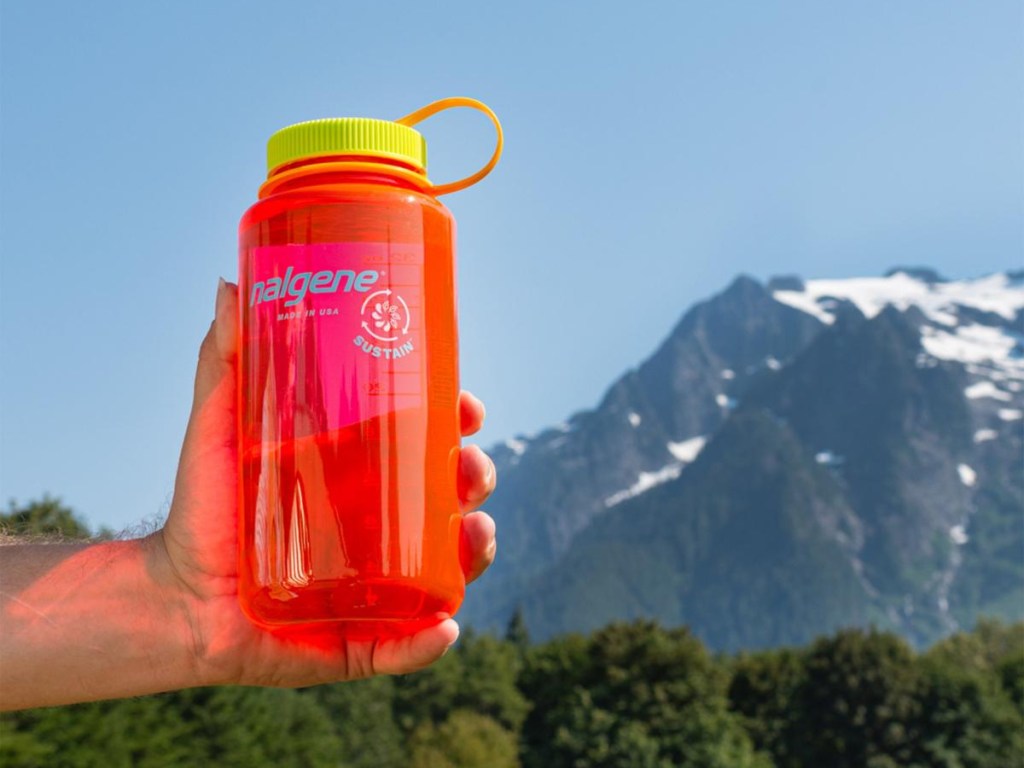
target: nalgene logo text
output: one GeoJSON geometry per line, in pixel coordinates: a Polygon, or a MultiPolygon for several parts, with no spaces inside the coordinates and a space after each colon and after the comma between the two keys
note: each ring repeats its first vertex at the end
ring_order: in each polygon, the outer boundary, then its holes
{"type": "Polygon", "coordinates": [[[340,292],[367,292],[378,280],[379,272],[375,270],[364,270],[357,272],[353,270],[346,270],[293,273],[293,267],[288,267],[283,277],[276,277],[254,283],[250,295],[250,306],[287,297],[284,306],[295,306],[303,300],[307,293],[318,294],[326,294],[340,292]]]}

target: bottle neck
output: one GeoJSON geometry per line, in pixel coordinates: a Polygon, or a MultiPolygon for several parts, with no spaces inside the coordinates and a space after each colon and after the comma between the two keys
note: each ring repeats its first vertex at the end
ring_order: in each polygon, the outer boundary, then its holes
{"type": "Polygon", "coordinates": [[[305,188],[361,183],[380,184],[424,192],[430,185],[425,174],[409,164],[392,159],[362,155],[329,155],[301,159],[275,168],[259,190],[259,200],[274,194],[305,188]]]}

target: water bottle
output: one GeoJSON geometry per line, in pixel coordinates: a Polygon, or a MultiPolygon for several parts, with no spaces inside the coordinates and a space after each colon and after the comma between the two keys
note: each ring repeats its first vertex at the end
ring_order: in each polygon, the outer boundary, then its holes
{"type": "Polygon", "coordinates": [[[361,118],[332,118],[299,123],[275,132],[268,141],[267,179],[239,226],[239,513],[240,603],[251,620],[266,627],[340,621],[352,638],[402,634],[456,613],[466,588],[458,554],[461,523],[456,484],[460,437],[456,402],[459,394],[455,264],[455,221],[438,197],[473,185],[493,169],[503,148],[501,126],[491,109],[470,98],[451,98],[435,102],[396,121],[361,118]],[[475,174],[456,182],[434,186],[426,176],[426,142],[412,126],[441,110],[466,106],[487,114],[497,130],[497,146],[488,163],[475,174]]]}

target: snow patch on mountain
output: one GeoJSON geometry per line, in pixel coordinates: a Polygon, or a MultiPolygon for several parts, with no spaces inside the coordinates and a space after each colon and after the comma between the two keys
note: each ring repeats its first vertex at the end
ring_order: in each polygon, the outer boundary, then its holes
{"type": "Polygon", "coordinates": [[[641,472],[636,482],[628,488],[613,494],[605,499],[605,507],[612,507],[628,499],[639,495],[665,482],[678,478],[683,468],[683,464],[673,462],[658,470],[651,472],[641,472]]]}
{"type": "Polygon", "coordinates": [[[688,463],[694,461],[703,448],[706,442],[706,436],[699,436],[678,442],[670,442],[666,445],[669,451],[679,461],[688,463]]]}
{"type": "Polygon", "coordinates": [[[974,487],[977,481],[977,475],[975,470],[967,464],[962,463],[957,466],[958,474],[963,485],[969,488],[974,487]]]}
{"type": "Polygon", "coordinates": [[[979,381],[966,388],[964,391],[965,396],[969,399],[989,398],[1006,402],[1012,401],[1012,394],[1001,390],[990,381],[979,381]]]}
{"type": "Polygon", "coordinates": [[[651,471],[642,471],[635,482],[628,488],[619,491],[605,498],[604,502],[606,507],[612,507],[626,500],[639,495],[661,484],[678,478],[685,466],[695,460],[707,441],[705,436],[698,436],[679,442],[669,442],[666,447],[676,460],[657,470],[651,471]]]}
{"type": "Polygon", "coordinates": [[[973,436],[973,442],[977,444],[998,438],[998,433],[994,430],[990,429],[978,429],[973,436]]]}
{"type": "Polygon", "coordinates": [[[997,366],[1001,373],[1013,378],[1024,378],[1024,359],[1019,355],[1020,341],[1013,333],[1003,328],[973,324],[968,324],[952,329],[937,328],[930,326],[922,326],[922,344],[927,352],[936,358],[964,363],[985,363],[997,366]]]}
{"type": "Polygon", "coordinates": [[[842,465],[844,460],[842,456],[840,456],[829,450],[825,450],[815,454],[815,461],[819,464],[830,466],[838,466],[842,465]]]}
{"type": "Polygon", "coordinates": [[[949,531],[950,538],[954,544],[962,546],[968,542],[969,538],[966,532],[964,525],[957,525],[952,527],[949,531]]]}
{"type": "Polygon", "coordinates": [[[525,453],[527,446],[526,442],[523,440],[515,438],[509,438],[505,440],[505,446],[511,450],[516,456],[521,456],[525,453]]]}
{"type": "Polygon", "coordinates": [[[629,412],[627,415],[627,419],[632,427],[636,428],[640,425],[642,420],[640,415],[635,412],[629,412]]]}

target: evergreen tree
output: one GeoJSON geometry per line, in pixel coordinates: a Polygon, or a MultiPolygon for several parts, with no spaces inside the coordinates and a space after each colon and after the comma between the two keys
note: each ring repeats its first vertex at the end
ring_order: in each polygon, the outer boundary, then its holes
{"type": "Polygon", "coordinates": [[[526,651],[530,645],[530,638],[523,611],[522,605],[518,605],[507,625],[505,635],[505,640],[510,643],[522,653],[526,651]]]}
{"type": "Polygon", "coordinates": [[[1019,651],[1010,654],[999,662],[996,667],[996,673],[1002,687],[1020,714],[1024,717],[1024,648],[1019,651]]]}

